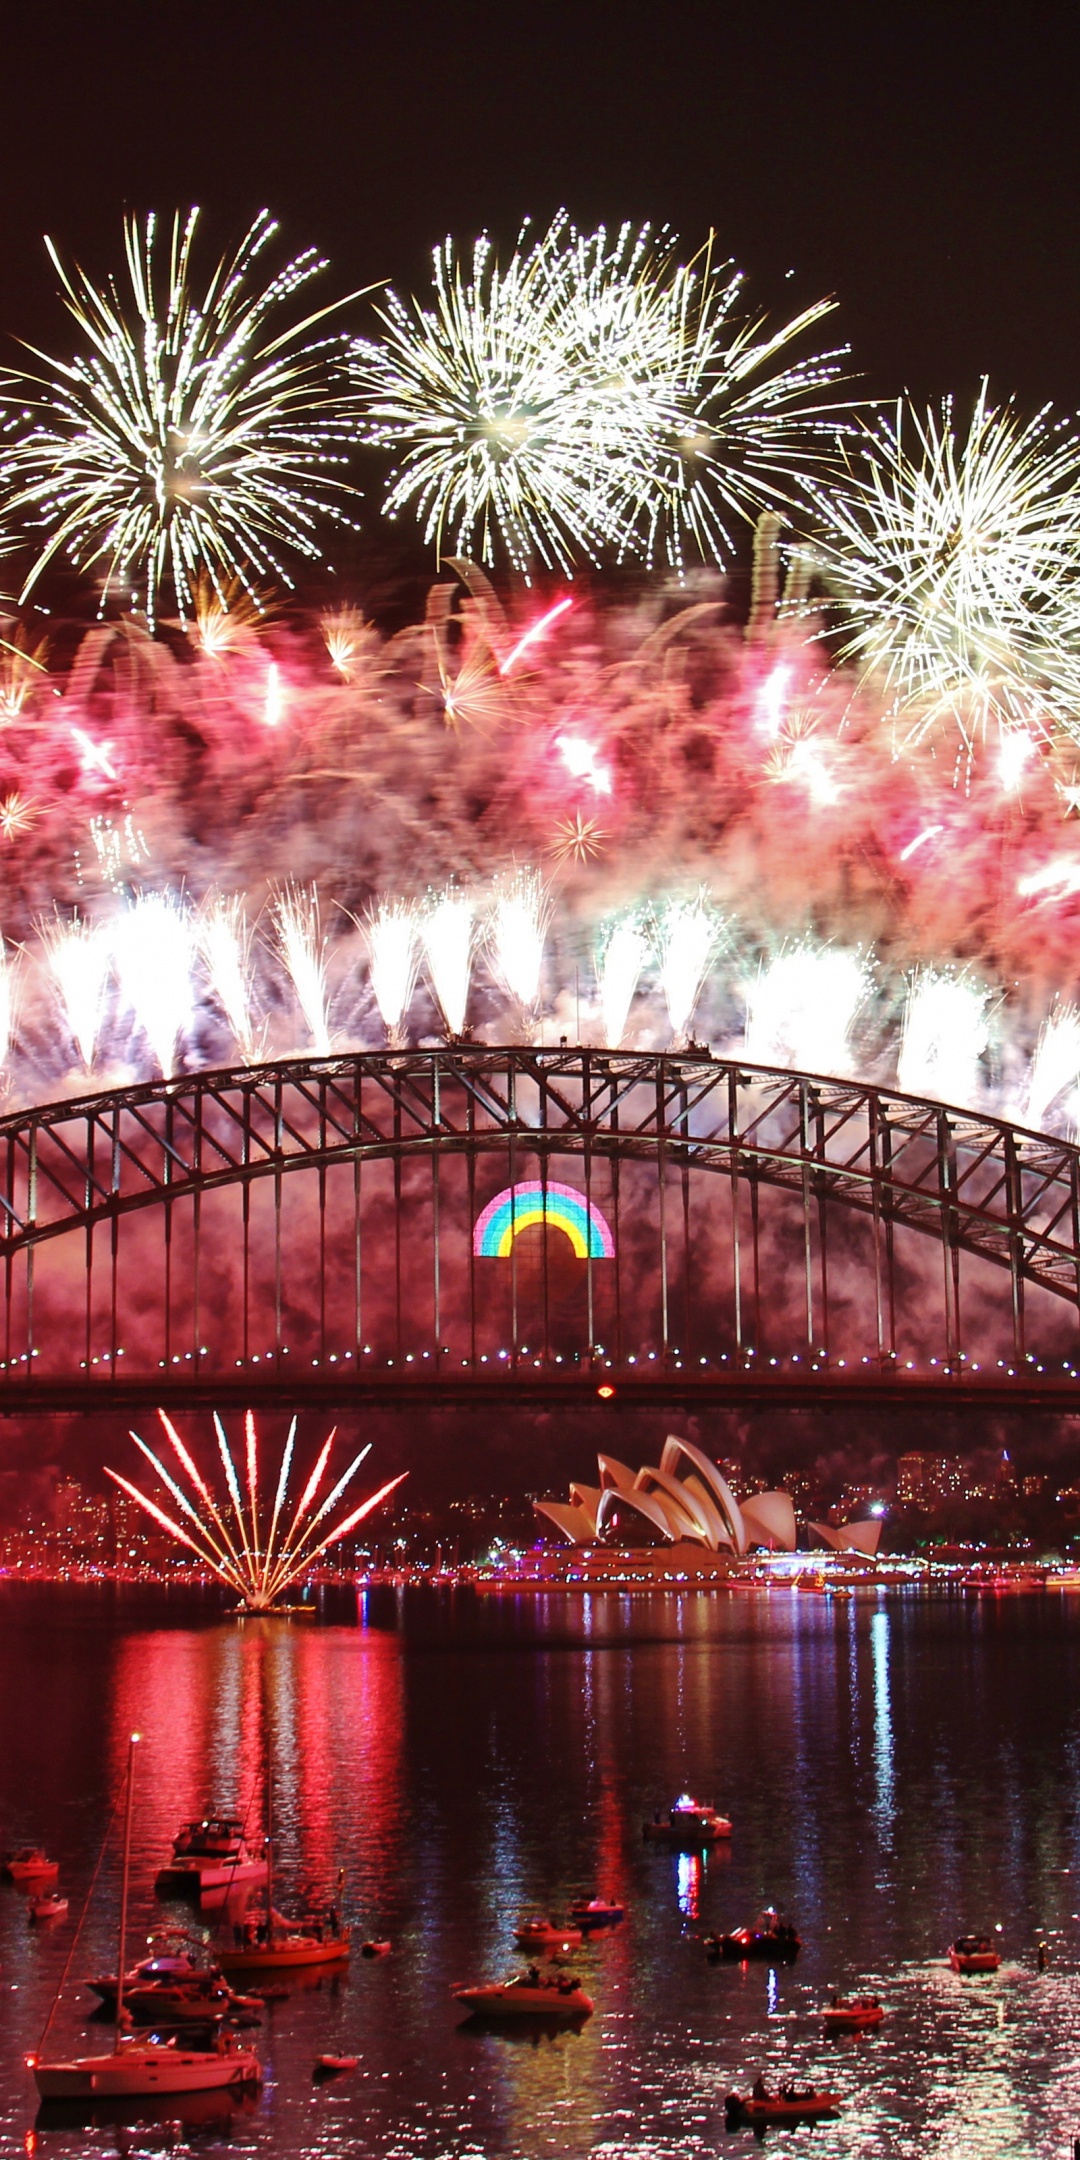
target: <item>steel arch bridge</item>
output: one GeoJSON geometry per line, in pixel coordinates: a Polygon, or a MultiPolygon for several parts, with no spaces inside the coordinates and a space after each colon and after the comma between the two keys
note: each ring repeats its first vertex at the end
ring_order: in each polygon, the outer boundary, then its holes
{"type": "Polygon", "coordinates": [[[718,1060],[696,1050],[655,1056],[584,1048],[488,1047],[467,1043],[437,1049],[354,1053],[198,1073],[20,1111],[0,1119],[0,1411],[106,1408],[127,1401],[555,1400],[616,1390],[621,1401],[936,1397],[1080,1405],[1080,1149],[1001,1121],[854,1082],[718,1060]],[[543,1221],[496,1260],[475,1251],[474,1225],[500,1191],[526,1186],[543,1221]],[[613,1250],[575,1256],[550,1219],[556,1187],[603,1218],[613,1250]]]}

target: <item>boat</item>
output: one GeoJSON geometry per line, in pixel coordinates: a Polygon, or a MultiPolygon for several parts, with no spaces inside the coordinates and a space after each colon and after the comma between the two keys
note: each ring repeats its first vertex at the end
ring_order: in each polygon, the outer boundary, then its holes
{"type": "Polygon", "coordinates": [[[116,2041],[111,2053],[46,2059],[41,2053],[58,1996],[54,1998],[39,2049],[26,2057],[42,2100],[117,2099],[241,2087],[258,2083],[261,2075],[258,2056],[227,2032],[220,2033],[211,2049],[185,2049],[174,2040],[141,2042],[130,2038],[125,2029],[124,1982],[132,1820],[138,1735],[132,1735],[129,1745],[124,1833],[116,2001],[116,2041]]]}
{"type": "Polygon", "coordinates": [[[391,1953],[392,1945],[389,1940],[368,1939],[360,1945],[360,1955],[367,1959],[374,1959],[383,1957],[391,1953]]]}
{"type": "MultiPolygon", "coordinates": [[[[220,1979],[220,1969],[193,1957],[190,1952],[180,1951],[173,1953],[157,1953],[133,1966],[124,1977],[124,1994],[127,1999],[133,1990],[161,1983],[179,1983],[187,1980],[198,1981],[205,1977],[220,1979]]],[[[86,1984],[105,2006],[114,2005],[117,1989],[115,1974],[88,1980],[86,1984]]]]}
{"type": "Polygon", "coordinates": [[[883,2023],[885,2012],[878,1998],[871,1996],[861,1996],[850,1998],[835,1994],[822,2011],[823,2021],[827,2030],[842,2031],[857,2031],[871,2028],[883,2023]]]}
{"type": "Polygon", "coordinates": [[[514,1941],[520,1949],[553,1952],[580,1947],[584,1939],[582,1930],[575,1926],[564,1927],[552,1921],[537,1917],[520,1923],[514,1933],[514,1941]]]}
{"type": "Polygon", "coordinates": [[[219,1816],[183,1825],[173,1843],[173,1858],[157,1875],[155,1889],[160,1896],[194,1896],[201,1899],[259,1885],[267,1879],[267,1860],[251,1852],[245,1838],[243,1821],[233,1816],[219,1816]]]}
{"type": "Polygon", "coordinates": [[[575,1976],[568,1974],[541,1975],[534,1967],[501,1983],[457,1986],[452,1989],[453,1998],[477,2016],[487,2018],[526,2016],[568,2019],[585,2018],[593,2014],[594,2004],[575,1976]]]}
{"type": "Polygon", "coordinates": [[[701,1804],[685,1793],[672,1806],[665,1817],[659,1812],[642,1826],[645,1839],[660,1841],[679,1848],[701,1848],[729,1838],[732,1834],[732,1822],[712,1808],[701,1804]]]}
{"type": "Polygon", "coordinates": [[[217,2022],[238,2010],[248,2011],[253,2006],[248,1998],[239,1997],[221,1980],[204,1975],[192,1981],[165,1981],[129,1990],[125,1988],[124,2003],[134,2022],[145,2025],[206,2024],[217,2022]]]}
{"type": "Polygon", "coordinates": [[[0,1867],[0,1874],[13,1883],[40,1882],[55,1879],[59,1873],[59,1863],[48,1858],[42,1849],[34,1847],[25,1847],[7,1856],[0,1867]]]}
{"type": "Polygon", "coordinates": [[[756,1960],[775,1964],[793,1962],[801,1947],[801,1940],[793,1924],[770,1907],[765,1909],[750,1926],[744,1926],[727,1933],[707,1935],[705,1939],[706,1950],[712,1957],[740,1961],[756,1960]]]}
{"type": "Polygon", "coordinates": [[[822,2120],[839,2114],[841,2102],[837,2092],[810,2087],[802,2089],[784,2085],[775,2092],[769,2093],[761,2080],[751,2093],[743,2095],[733,2092],[726,2095],[725,2106],[728,2128],[774,2122],[822,2120]]]}
{"type": "Polygon", "coordinates": [[[68,1897],[56,1892],[30,1898],[28,1902],[28,1919],[31,1924],[37,1924],[64,1917],[69,1909],[68,1897]]]}
{"type": "Polygon", "coordinates": [[[1001,1963],[1000,1953],[990,1937],[970,1934],[956,1938],[949,1948],[948,1961],[953,1971],[958,1974],[977,1974],[997,1971],[1001,1963]]]}
{"type": "Polygon", "coordinates": [[[359,2067],[359,2056],[338,2056],[325,2054],[317,2057],[313,2074],[318,2078],[324,2078],[354,2071],[359,2067]]]}
{"type": "Polygon", "coordinates": [[[595,1896],[590,1899],[576,1901],[570,1908],[570,1920],[580,1928],[588,1930],[617,1925],[625,1919],[625,1907],[619,1902],[595,1896]]]}
{"type": "Polygon", "coordinates": [[[251,1918],[234,1926],[234,1946],[222,1948],[217,1957],[225,1975],[249,1972],[262,1973],[348,1963],[350,1956],[350,1932],[341,1926],[335,1909],[331,1909],[326,1921],[291,1922],[275,1910],[273,1900],[273,1801],[272,1778],[267,1770],[267,1825],[265,1873],[266,1895],[265,1919],[258,1923],[251,1918]]]}

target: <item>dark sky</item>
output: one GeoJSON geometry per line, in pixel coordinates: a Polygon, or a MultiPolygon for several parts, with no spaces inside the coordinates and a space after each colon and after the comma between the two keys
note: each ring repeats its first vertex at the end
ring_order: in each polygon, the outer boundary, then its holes
{"type": "Polygon", "coordinates": [[[281,0],[277,6],[152,0],[8,0],[3,29],[4,117],[0,135],[0,278],[5,329],[63,346],[65,335],[40,234],[47,230],[97,274],[117,259],[121,210],[200,203],[223,245],[264,202],[283,218],[290,243],[316,242],[331,254],[341,289],[384,275],[399,283],[422,277],[426,249],[448,230],[467,237],[486,224],[510,241],[522,212],[545,218],[563,202],[578,220],[669,219],[695,245],[710,226],[752,276],[754,295],[773,307],[836,292],[843,326],[874,392],[970,390],[981,371],[1028,403],[1080,404],[1080,137],[1075,10],[1054,4],[742,6],[674,0],[651,7],[598,0],[416,4],[416,0],[281,0]]]}

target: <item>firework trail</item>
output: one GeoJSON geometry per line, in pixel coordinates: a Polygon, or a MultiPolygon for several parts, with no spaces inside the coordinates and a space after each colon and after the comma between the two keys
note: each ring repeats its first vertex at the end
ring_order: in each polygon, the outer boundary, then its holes
{"type": "Polygon", "coordinates": [[[834,597],[841,656],[877,682],[907,741],[944,727],[958,731],[966,752],[990,730],[1072,728],[1077,692],[1077,572],[1080,561],[1080,435],[1052,424],[1045,411],[1025,423],[1010,404],[992,407],[984,380],[967,431],[958,430],[951,400],[923,415],[898,405],[895,420],[866,431],[843,484],[812,490],[823,530],[813,549],[816,563],[834,597]]]}
{"type": "Polygon", "coordinates": [[[5,1061],[9,1053],[14,1025],[15,990],[15,966],[9,958],[5,941],[0,937],[0,1062],[5,1061]]]}
{"type": "Polygon", "coordinates": [[[40,923],[37,932],[56,986],[67,1030],[88,1074],[93,1070],[98,1039],[103,1021],[111,958],[109,938],[102,926],[74,917],[68,922],[57,913],[52,920],[40,923]]]}
{"type": "Polygon", "coordinates": [[[317,892],[290,886],[275,899],[273,910],[276,926],[279,951],[318,1055],[328,1055],[331,1047],[328,1017],[328,998],[326,972],[326,942],[322,934],[317,892]]]}
{"type": "Polygon", "coordinates": [[[430,980],[449,1038],[456,1038],[464,1035],[476,934],[476,906],[470,896],[449,886],[441,893],[432,895],[420,916],[419,929],[430,980]]]}
{"type": "Polygon", "coordinates": [[[861,954],[805,943],[779,954],[762,967],[748,996],[745,1040],[748,1059],[764,1065],[784,1065],[814,1073],[842,1075],[851,1070],[853,1028],[870,989],[870,970],[861,954]]]}
{"type": "Polygon", "coordinates": [[[158,1414],[191,1488],[186,1492],[158,1456],[137,1434],[130,1435],[185,1520],[178,1522],[151,1497],[109,1467],[106,1474],[165,1531],[200,1560],[250,1611],[268,1610],[333,1545],[348,1535],[395,1491],[403,1477],[392,1479],[319,1537],[370,1449],[362,1447],[312,1515],[335,1435],[325,1442],[301,1499],[283,1531],[282,1524],[297,1423],[292,1422],[282,1458],[267,1537],[260,1534],[258,1433],[250,1411],[245,1420],[246,1510],[225,1429],[216,1414],[214,1419],[229,1500],[219,1503],[167,1416],[158,1414]]]}
{"type": "Polygon", "coordinates": [[[162,1076],[167,1077],[173,1072],[177,1046],[193,1019],[191,972],[193,948],[190,920],[183,902],[168,894],[142,893],[115,918],[112,929],[113,948],[122,999],[146,1038],[162,1076]]]}
{"type": "Polygon", "coordinates": [[[255,1050],[255,1029],[252,1017],[252,929],[241,897],[212,896],[203,903],[197,919],[197,943],[211,993],[221,1008],[243,1057],[250,1060],[255,1050]]]}
{"type": "Polygon", "coordinates": [[[123,301],[112,280],[101,290],[78,267],[67,271],[51,241],[46,244],[84,345],[70,362],[34,352],[41,369],[8,380],[0,410],[32,417],[0,450],[0,475],[12,517],[46,536],[26,581],[24,598],[56,557],[64,554],[154,621],[169,586],[182,620],[193,610],[199,582],[208,575],[222,597],[233,582],[274,574],[289,583],[282,558],[291,551],[318,560],[315,530],[320,513],[344,521],[347,490],[338,471],[353,435],[350,400],[340,369],[346,339],[304,336],[330,308],[289,327],[283,319],[295,298],[326,265],[309,249],[259,284],[259,260],[278,229],[262,211],[232,257],[219,263],[201,292],[194,286],[192,254],[199,211],[174,219],[162,279],[156,216],[125,224],[125,254],[130,295],[123,301]]]}
{"type": "Polygon", "coordinates": [[[988,992],[961,974],[927,969],[913,977],[906,1004],[898,1066],[898,1082],[902,1091],[954,1103],[971,1104],[977,1099],[980,1077],[980,1061],[990,1042],[987,1018],[988,992]]]}
{"type": "Polygon", "coordinates": [[[415,984],[419,958],[417,931],[417,911],[413,905],[399,901],[387,901],[377,907],[365,928],[370,957],[370,978],[372,991],[386,1030],[391,1049],[405,1046],[404,1022],[415,984]]]}
{"type": "Polygon", "coordinates": [[[703,893],[690,900],[671,899],[660,912],[658,932],[659,976],[675,1048],[685,1047],[698,999],[719,943],[721,923],[703,893]]]}
{"type": "Polygon", "coordinates": [[[596,961],[596,972],[606,1045],[618,1048],[624,1041],[630,1009],[643,971],[653,952],[646,925],[639,912],[633,911],[606,926],[602,934],[596,961]]]}
{"type": "Polygon", "coordinates": [[[1041,1029],[1031,1069],[1024,1115],[1025,1122],[1036,1130],[1043,1126],[1054,1102],[1067,1088],[1073,1092],[1067,1106],[1071,1124],[1075,1127],[1080,1099],[1077,1092],[1080,1087],[1080,1010],[1072,1003],[1056,1005],[1041,1029]]]}
{"type": "Polygon", "coordinates": [[[490,953],[499,980],[518,1007],[522,1025],[528,1028],[540,1005],[546,928],[550,912],[550,897],[539,874],[522,868],[509,877],[496,892],[487,931],[490,953]]]}

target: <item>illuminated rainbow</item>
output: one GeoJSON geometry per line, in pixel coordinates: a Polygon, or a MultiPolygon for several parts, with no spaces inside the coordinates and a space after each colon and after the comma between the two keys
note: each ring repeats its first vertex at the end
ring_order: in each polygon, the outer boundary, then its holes
{"type": "Polygon", "coordinates": [[[600,1210],[578,1190],[556,1182],[525,1181],[502,1190],[484,1209],[475,1222],[473,1250],[478,1257],[508,1257],[514,1237],[531,1225],[546,1222],[566,1233],[578,1258],[609,1259],[614,1258],[614,1241],[608,1224],[600,1210]]]}

